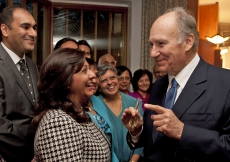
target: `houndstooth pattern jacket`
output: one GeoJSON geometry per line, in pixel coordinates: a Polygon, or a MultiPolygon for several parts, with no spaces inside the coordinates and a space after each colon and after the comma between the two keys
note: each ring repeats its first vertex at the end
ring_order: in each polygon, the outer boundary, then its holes
{"type": "Polygon", "coordinates": [[[86,123],[79,123],[70,116],[61,110],[49,110],[43,117],[40,122],[35,136],[34,147],[35,161],[39,162],[44,161],[78,161],[103,162],[107,162],[111,161],[111,153],[110,144],[103,132],[100,129],[93,121],[86,123]]]}

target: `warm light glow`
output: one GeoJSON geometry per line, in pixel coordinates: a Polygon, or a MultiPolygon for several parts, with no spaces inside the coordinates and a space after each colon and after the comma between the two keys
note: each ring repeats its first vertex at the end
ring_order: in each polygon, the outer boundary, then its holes
{"type": "Polygon", "coordinates": [[[224,48],[220,50],[220,54],[222,55],[228,52],[230,50],[228,48],[224,48]]]}
{"type": "Polygon", "coordinates": [[[222,43],[228,40],[230,38],[228,37],[223,37],[217,34],[217,35],[214,36],[210,38],[211,37],[206,37],[207,40],[215,44],[217,44],[217,45],[222,43]]]}

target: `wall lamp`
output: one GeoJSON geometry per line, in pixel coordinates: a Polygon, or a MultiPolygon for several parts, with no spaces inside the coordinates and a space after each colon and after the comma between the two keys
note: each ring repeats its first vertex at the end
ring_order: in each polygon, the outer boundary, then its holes
{"type": "Polygon", "coordinates": [[[229,35],[228,37],[222,37],[221,35],[217,34],[211,37],[207,37],[206,35],[206,38],[208,41],[217,45],[217,48],[220,46],[218,45],[228,40],[229,39],[229,35]]]}
{"type": "Polygon", "coordinates": [[[230,50],[226,47],[220,49],[220,54],[223,55],[225,54],[230,50]]]}

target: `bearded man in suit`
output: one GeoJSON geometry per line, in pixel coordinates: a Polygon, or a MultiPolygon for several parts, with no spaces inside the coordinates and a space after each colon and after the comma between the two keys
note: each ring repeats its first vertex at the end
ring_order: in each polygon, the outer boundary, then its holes
{"type": "Polygon", "coordinates": [[[0,20],[1,36],[2,40],[0,46],[0,154],[5,161],[13,161],[17,162],[19,161],[28,162],[32,160],[34,155],[33,152],[33,141],[35,133],[31,126],[31,114],[34,109],[35,102],[37,95],[37,90],[38,72],[37,67],[34,62],[24,54],[33,51],[37,35],[37,25],[32,15],[25,8],[18,6],[12,6],[3,9],[0,16],[0,20]],[[25,65],[21,65],[22,61],[25,65]],[[24,68],[27,72],[23,72],[24,68]],[[26,78],[22,77],[26,75],[26,78]]]}
{"type": "Polygon", "coordinates": [[[144,162],[184,162],[188,161],[205,162],[214,162],[218,161],[225,162],[230,162],[230,71],[209,64],[202,60],[196,52],[199,38],[195,18],[184,9],[180,7],[176,7],[168,10],[153,23],[150,33],[149,39],[151,48],[150,52],[150,56],[154,58],[158,66],[160,71],[167,71],[168,75],[163,76],[154,83],[148,104],[145,104],[146,110],[143,118],[132,108],[127,109],[123,114],[122,119],[124,125],[128,128],[130,132],[127,137],[130,147],[144,147],[144,162]],[[137,117],[139,119],[136,125],[129,124],[133,117],[137,117]],[[173,93],[171,100],[171,105],[168,99],[173,93]],[[176,85],[171,87],[171,80],[176,85]]]}

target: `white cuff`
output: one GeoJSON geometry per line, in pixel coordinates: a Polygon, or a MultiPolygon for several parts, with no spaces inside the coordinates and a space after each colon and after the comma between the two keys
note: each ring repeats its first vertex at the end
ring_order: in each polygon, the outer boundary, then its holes
{"type": "Polygon", "coordinates": [[[141,134],[143,130],[143,125],[142,125],[140,133],[135,136],[133,135],[132,134],[129,130],[129,133],[131,137],[131,139],[133,143],[137,143],[141,134]]]}

